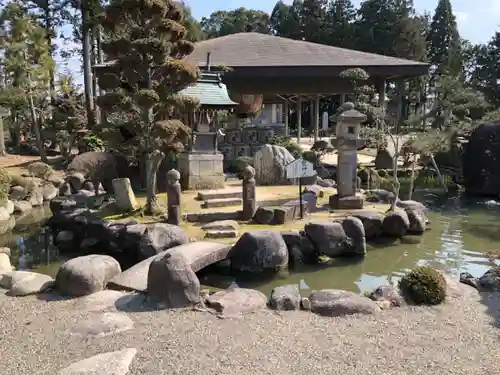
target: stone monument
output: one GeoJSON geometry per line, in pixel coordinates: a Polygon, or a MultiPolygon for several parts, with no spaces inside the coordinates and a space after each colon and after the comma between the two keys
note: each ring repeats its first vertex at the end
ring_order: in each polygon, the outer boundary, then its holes
{"type": "Polygon", "coordinates": [[[339,116],[336,131],[337,138],[336,141],[336,147],[338,151],[337,180],[337,194],[330,197],[330,206],[335,209],[363,209],[364,199],[362,195],[356,195],[357,177],[357,150],[365,144],[365,140],[359,139],[359,135],[362,122],[366,121],[367,116],[354,109],[354,103],[345,103],[343,107],[344,111],[339,116]]]}
{"type": "Polygon", "coordinates": [[[201,106],[193,113],[185,114],[185,122],[192,128],[192,138],[187,150],[179,155],[178,166],[181,177],[180,183],[184,190],[203,189],[218,189],[224,187],[223,161],[225,156],[218,151],[217,138],[225,133],[218,126],[217,111],[230,109],[238,104],[229,98],[226,87],[221,80],[221,75],[209,71],[203,72],[201,77],[195,85],[182,90],[179,94],[185,96],[190,96],[197,99],[201,106]]]}

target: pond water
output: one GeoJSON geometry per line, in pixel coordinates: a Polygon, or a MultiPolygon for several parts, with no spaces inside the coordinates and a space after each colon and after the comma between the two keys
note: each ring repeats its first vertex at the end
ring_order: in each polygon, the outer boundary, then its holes
{"type": "MultiPolygon", "coordinates": [[[[343,289],[358,292],[370,291],[381,284],[394,283],[408,270],[418,265],[429,265],[458,276],[460,272],[466,271],[475,276],[481,276],[492,264],[487,255],[490,250],[500,249],[500,202],[470,199],[463,197],[440,199],[434,195],[415,197],[433,208],[428,214],[432,228],[422,236],[408,237],[395,241],[369,244],[367,256],[361,260],[336,260],[320,266],[309,266],[294,270],[273,279],[247,280],[228,275],[210,273],[199,275],[202,284],[211,287],[225,288],[234,283],[241,287],[248,287],[258,289],[268,295],[274,287],[285,284],[299,284],[302,294],[307,295],[313,290],[330,288],[343,289]]],[[[13,263],[22,269],[32,269],[55,276],[61,261],[54,246],[45,242],[40,222],[51,214],[47,206],[33,211],[28,215],[17,219],[15,228],[5,233],[0,229],[0,246],[9,246],[13,251],[13,263]],[[45,251],[46,245],[49,251],[45,251]]]]}

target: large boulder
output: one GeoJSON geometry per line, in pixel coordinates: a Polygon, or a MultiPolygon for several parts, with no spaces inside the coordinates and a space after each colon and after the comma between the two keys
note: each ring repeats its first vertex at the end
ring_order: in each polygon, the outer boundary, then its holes
{"type": "Polygon", "coordinates": [[[408,233],[413,234],[419,235],[423,234],[426,230],[426,223],[427,219],[425,215],[422,211],[415,209],[406,209],[405,211],[407,214],[409,220],[409,224],[408,233]]]}
{"type": "Polygon", "coordinates": [[[371,314],[381,310],[377,303],[368,298],[348,291],[332,289],[314,291],[309,297],[311,304],[311,311],[319,315],[332,317],[356,314],[371,314]]]}
{"type": "Polygon", "coordinates": [[[1,281],[4,286],[8,282],[9,295],[14,296],[25,296],[44,292],[53,286],[54,280],[50,276],[33,272],[25,271],[13,271],[5,276],[4,274],[4,280],[1,281]]]}
{"type": "Polygon", "coordinates": [[[207,300],[207,306],[214,309],[220,314],[224,316],[237,316],[242,314],[264,309],[267,303],[267,299],[265,295],[259,291],[251,289],[239,288],[230,288],[230,289],[219,291],[210,296],[207,300]]]}
{"type": "Polygon", "coordinates": [[[58,372],[58,375],[125,375],[129,373],[130,366],[137,352],[137,350],[133,348],[127,348],[122,350],[111,352],[101,353],[74,363],[63,369],[58,372]]]}
{"type": "Polygon", "coordinates": [[[364,228],[365,234],[365,238],[369,239],[377,237],[381,233],[384,215],[378,212],[374,211],[358,211],[360,212],[355,212],[351,215],[361,220],[364,228]]]}
{"type": "Polygon", "coordinates": [[[163,251],[179,245],[187,244],[189,241],[189,237],[183,229],[177,226],[164,223],[158,223],[151,226],[144,227],[143,225],[139,224],[132,226],[128,226],[126,230],[130,237],[134,236],[130,234],[136,229],[140,233],[139,254],[142,259],[141,260],[155,255],[163,251]],[[141,231],[143,227],[145,231],[141,231]]]}
{"type": "Polygon", "coordinates": [[[319,254],[323,254],[332,257],[343,255],[350,251],[352,247],[350,242],[341,224],[339,223],[325,221],[323,222],[313,222],[305,224],[304,231],[311,240],[319,254]]]}
{"type": "Polygon", "coordinates": [[[162,308],[180,308],[194,305],[200,302],[200,283],[187,258],[181,252],[166,252],[163,256],[155,258],[150,264],[148,273],[147,286],[149,300],[162,308]]]}
{"type": "Polygon", "coordinates": [[[463,180],[466,191],[471,195],[486,196],[493,196],[497,197],[500,193],[500,148],[498,148],[498,139],[500,139],[500,125],[494,124],[484,124],[475,128],[470,135],[469,140],[465,147],[463,155],[463,180]]]}
{"type": "Polygon", "coordinates": [[[257,273],[268,271],[276,272],[287,267],[289,258],[287,247],[279,231],[260,230],[258,231],[251,231],[243,234],[231,250],[228,257],[231,259],[231,265],[235,270],[257,273]]]}
{"type": "Polygon", "coordinates": [[[94,293],[104,289],[109,280],[121,273],[120,264],[112,257],[104,255],[88,255],[71,259],[63,264],[60,268],[56,277],[55,284],[56,289],[63,295],[74,296],[82,296],[94,293]]]}
{"type": "Polygon", "coordinates": [[[387,236],[400,238],[404,236],[407,232],[409,228],[410,224],[408,216],[405,211],[395,211],[393,212],[389,212],[385,217],[383,222],[382,229],[383,234],[387,235],[387,236]]]}
{"type": "Polygon", "coordinates": [[[106,192],[113,192],[112,180],[116,178],[124,178],[129,177],[129,164],[127,160],[124,156],[113,153],[103,152],[85,152],[75,157],[69,165],[67,169],[70,174],[76,172],[80,173],[84,176],[90,176],[94,182],[101,182],[106,192]]]}
{"type": "Polygon", "coordinates": [[[482,276],[478,280],[479,287],[483,290],[488,291],[492,291],[496,292],[500,291],[500,266],[495,266],[489,270],[482,276]]]}
{"type": "Polygon", "coordinates": [[[362,222],[358,217],[349,216],[342,221],[342,226],[348,238],[352,239],[353,249],[353,253],[357,255],[366,255],[366,241],[364,227],[362,222]]]}
{"type": "Polygon", "coordinates": [[[267,144],[255,154],[255,179],[258,185],[288,185],[294,183],[294,180],[286,178],[286,165],[287,165],[296,159],[293,156],[285,147],[267,144]]]}
{"type": "Polygon", "coordinates": [[[289,255],[289,259],[290,265],[295,266],[305,263],[311,263],[315,262],[318,258],[318,254],[314,245],[310,239],[303,230],[293,230],[286,232],[280,232],[285,242],[288,249],[289,255]]]}

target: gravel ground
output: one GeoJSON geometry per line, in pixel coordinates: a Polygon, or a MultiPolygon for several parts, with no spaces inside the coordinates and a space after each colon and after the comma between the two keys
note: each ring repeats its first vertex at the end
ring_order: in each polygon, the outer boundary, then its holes
{"type": "Polygon", "coordinates": [[[205,312],[183,311],[126,312],[136,325],[133,329],[103,338],[95,338],[72,336],[69,332],[76,323],[100,313],[76,309],[74,301],[44,301],[34,297],[16,298],[0,297],[0,375],[56,375],[61,368],[95,354],[127,348],[136,348],[138,352],[132,363],[129,375],[206,374],[343,374],[403,375],[426,374],[438,375],[453,374],[500,374],[499,332],[495,321],[500,305],[499,295],[480,295],[470,288],[462,296],[436,308],[401,308],[371,316],[355,316],[339,318],[326,318],[303,312],[276,313],[271,311],[264,311],[233,319],[220,319],[205,312]]]}

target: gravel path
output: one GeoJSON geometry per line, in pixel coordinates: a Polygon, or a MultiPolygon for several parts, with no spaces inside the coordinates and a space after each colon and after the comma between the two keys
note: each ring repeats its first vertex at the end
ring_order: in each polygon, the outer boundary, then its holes
{"type": "Polygon", "coordinates": [[[132,330],[101,338],[71,336],[68,331],[77,323],[98,312],[76,310],[74,301],[45,302],[32,297],[14,299],[0,296],[0,375],[55,375],[62,367],[95,354],[127,348],[136,348],[137,352],[130,369],[130,375],[251,374],[343,374],[403,375],[426,374],[438,375],[453,374],[500,374],[499,329],[495,327],[492,313],[499,313],[500,299],[497,295],[481,296],[469,288],[464,295],[436,308],[404,308],[382,312],[375,316],[359,316],[339,318],[325,318],[304,312],[290,312],[279,314],[268,310],[236,319],[220,319],[208,313],[189,311],[126,312],[136,325],[132,330]]]}

